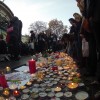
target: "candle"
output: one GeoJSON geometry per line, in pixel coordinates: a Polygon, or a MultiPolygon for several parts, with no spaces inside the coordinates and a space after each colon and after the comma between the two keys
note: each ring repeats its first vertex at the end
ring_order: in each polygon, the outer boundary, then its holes
{"type": "Polygon", "coordinates": [[[57,66],[61,66],[62,65],[62,61],[59,59],[60,60],[56,60],[55,62],[57,66]]]}
{"type": "Polygon", "coordinates": [[[29,86],[33,83],[31,82],[30,82],[25,83],[29,86]]]}
{"type": "Polygon", "coordinates": [[[61,88],[60,87],[56,87],[54,90],[57,92],[61,91],[61,88]]]}
{"type": "Polygon", "coordinates": [[[0,96],[0,100],[5,100],[4,97],[0,96]]]}
{"type": "Polygon", "coordinates": [[[57,71],[58,69],[58,67],[57,66],[53,66],[52,69],[53,71],[57,71]]]}
{"type": "Polygon", "coordinates": [[[6,80],[5,75],[1,74],[0,75],[0,83],[1,87],[5,88],[8,87],[7,81],[6,80]]]}
{"type": "Polygon", "coordinates": [[[70,75],[68,78],[69,81],[73,79],[70,75]]]}
{"type": "Polygon", "coordinates": [[[57,73],[60,75],[63,73],[60,71],[57,73]]]}
{"type": "Polygon", "coordinates": [[[22,92],[26,94],[30,92],[31,91],[27,88],[22,91],[22,92]]]}
{"type": "Polygon", "coordinates": [[[20,96],[20,92],[18,90],[14,90],[16,91],[13,91],[13,96],[18,97],[20,96]]]}
{"type": "Polygon", "coordinates": [[[12,90],[13,90],[17,88],[17,85],[16,84],[12,84],[8,87],[12,90]]]}
{"type": "Polygon", "coordinates": [[[62,89],[63,87],[64,89],[65,85],[64,83],[60,83],[59,85],[62,89]]]}
{"type": "Polygon", "coordinates": [[[77,73],[76,76],[79,77],[81,76],[80,73],[77,73]]]}
{"type": "Polygon", "coordinates": [[[32,74],[36,72],[36,61],[32,59],[33,60],[29,60],[29,68],[30,74],[32,74]]]}
{"type": "Polygon", "coordinates": [[[29,100],[29,95],[25,94],[24,93],[21,97],[22,100],[29,100]]]}
{"type": "Polygon", "coordinates": [[[67,86],[69,87],[67,88],[74,89],[78,87],[78,84],[76,83],[69,83],[67,86]]]}
{"type": "Polygon", "coordinates": [[[6,100],[15,100],[17,99],[13,96],[10,96],[9,99],[6,100]]]}
{"type": "Polygon", "coordinates": [[[8,73],[11,72],[11,68],[7,66],[6,69],[7,74],[8,73]]]}
{"type": "Polygon", "coordinates": [[[20,86],[21,91],[22,90],[26,88],[26,86],[20,86]]]}
{"type": "Polygon", "coordinates": [[[36,74],[31,74],[32,79],[33,78],[36,77],[36,74]]]}
{"type": "Polygon", "coordinates": [[[10,94],[9,90],[5,89],[3,92],[4,97],[5,96],[9,96],[10,94]]]}

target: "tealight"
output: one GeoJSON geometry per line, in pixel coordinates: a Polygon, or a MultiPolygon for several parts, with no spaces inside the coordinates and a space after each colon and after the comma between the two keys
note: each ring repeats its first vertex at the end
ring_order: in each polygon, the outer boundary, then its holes
{"type": "Polygon", "coordinates": [[[22,100],[29,100],[29,95],[25,94],[24,93],[21,97],[22,100]]]}
{"type": "Polygon", "coordinates": [[[18,90],[14,90],[16,91],[13,91],[13,96],[18,97],[20,96],[20,92],[18,90]]]}
{"type": "Polygon", "coordinates": [[[80,73],[77,73],[76,76],[79,77],[81,76],[80,73]]]}
{"type": "Polygon", "coordinates": [[[32,82],[28,82],[26,83],[28,86],[32,85],[32,82]]]}
{"type": "Polygon", "coordinates": [[[29,89],[25,89],[21,92],[25,93],[29,93],[31,91],[29,89]]]}
{"type": "Polygon", "coordinates": [[[5,96],[9,96],[10,94],[9,90],[6,90],[6,88],[3,92],[4,97],[5,96]]]}
{"type": "Polygon", "coordinates": [[[7,74],[9,72],[11,72],[11,68],[7,66],[6,69],[7,74]]]}
{"type": "Polygon", "coordinates": [[[75,72],[71,72],[71,75],[75,75],[75,72]]]}
{"type": "Polygon", "coordinates": [[[36,74],[31,74],[31,77],[36,77],[36,74]]]}
{"type": "Polygon", "coordinates": [[[17,86],[16,84],[12,84],[8,87],[12,90],[14,90],[18,87],[17,86]]]}
{"type": "Polygon", "coordinates": [[[67,88],[74,89],[78,87],[78,84],[76,83],[69,83],[67,86],[69,87],[67,88]]]}
{"type": "Polygon", "coordinates": [[[5,100],[4,97],[0,96],[0,100],[5,100]]]}
{"type": "Polygon", "coordinates": [[[20,86],[21,91],[22,90],[26,88],[26,86],[20,86]]]}
{"type": "Polygon", "coordinates": [[[69,76],[68,79],[69,81],[72,80],[72,77],[69,76]]]}
{"type": "Polygon", "coordinates": [[[54,90],[57,92],[61,91],[61,88],[60,87],[56,87],[54,90]]]}
{"type": "Polygon", "coordinates": [[[57,73],[60,75],[63,73],[60,71],[57,73]]]}

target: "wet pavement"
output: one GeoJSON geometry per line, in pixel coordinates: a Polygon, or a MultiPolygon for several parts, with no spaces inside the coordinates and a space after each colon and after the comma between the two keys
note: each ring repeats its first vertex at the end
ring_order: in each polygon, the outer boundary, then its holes
{"type": "Polygon", "coordinates": [[[7,60],[0,62],[0,70],[5,68],[7,66],[11,67],[12,70],[16,68],[26,64],[28,61],[28,60],[32,58],[32,56],[28,55],[24,56],[20,56],[22,57],[20,59],[15,61],[16,60],[5,61],[7,60]]]}

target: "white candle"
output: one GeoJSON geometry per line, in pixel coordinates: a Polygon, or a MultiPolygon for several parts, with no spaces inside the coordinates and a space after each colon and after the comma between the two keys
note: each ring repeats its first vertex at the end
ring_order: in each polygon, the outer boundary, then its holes
{"type": "Polygon", "coordinates": [[[57,87],[54,89],[56,92],[61,91],[61,88],[59,87],[57,87]]]}
{"type": "Polygon", "coordinates": [[[8,87],[12,90],[13,90],[17,88],[17,85],[13,84],[12,84],[8,87]]]}
{"type": "Polygon", "coordinates": [[[30,82],[25,83],[29,86],[33,83],[31,82],[30,82]]]}
{"type": "Polygon", "coordinates": [[[36,74],[31,74],[32,79],[34,77],[36,77],[36,74]]]}

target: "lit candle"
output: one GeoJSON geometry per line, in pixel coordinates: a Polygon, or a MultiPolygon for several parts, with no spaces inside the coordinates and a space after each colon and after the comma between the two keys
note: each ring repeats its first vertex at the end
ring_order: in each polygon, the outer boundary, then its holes
{"type": "Polygon", "coordinates": [[[12,84],[8,87],[12,90],[14,90],[18,87],[17,86],[16,84],[12,84]]]}
{"type": "Polygon", "coordinates": [[[77,73],[76,76],[79,77],[81,76],[80,73],[77,73]]]}
{"type": "Polygon", "coordinates": [[[63,73],[60,71],[57,73],[60,75],[63,73]]]}
{"type": "Polygon", "coordinates": [[[36,72],[36,61],[32,59],[33,60],[29,60],[29,68],[30,74],[32,74],[36,72]]]}
{"type": "Polygon", "coordinates": [[[20,86],[21,91],[22,90],[26,88],[26,86],[20,86]]]}
{"type": "Polygon", "coordinates": [[[29,86],[33,83],[31,82],[30,82],[25,83],[29,86]]]}
{"type": "Polygon", "coordinates": [[[10,94],[9,90],[6,89],[3,91],[3,95],[8,97],[10,94]]]}
{"type": "Polygon", "coordinates": [[[8,73],[11,72],[11,68],[7,66],[6,69],[7,74],[8,73]]]}
{"type": "Polygon", "coordinates": [[[54,71],[58,71],[58,67],[57,66],[53,66],[52,69],[54,71]]]}
{"type": "Polygon", "coordinates": [[[57,66],[61,66],[62,65],[62,61],[60,59],[55,61],[57,66]]]}
{"type": "Polygon", "coordinates": [[[59,85],[62,89],[63,87],[64,89],[65,85],[64,83],[60,83],[59,85]]]}
{"type": "Polygon", "coordinates": [[[76,83],[69,83],[67,86],[69,87],[67,88],[74,89],[78,87],[78,84],[76,83]]]}
{"type": "Polygon", "coordinates": [[[31,74],[32,79],[34,77],[36,77],[36,74],[31,74]]]}
{"type": "Polygon", "coordinates": [[[60,87],[56,87],[54,90],[57,92],[61,91],[61,88],[60,87]]]}
{"type": "Polygon", "coordinates": [[[20,96],[20,92],[18,90],[14,90],[16,91],[13,91],[13,96],[18,97],[20,96]]]}
{"type": "Polygon", "coordinates": [[[0,96],[0,100],[5,100],[4,97],[0,96]]]}
{"type": "Polygon", "coordinates": [[[68,78],[69,81],[73,79],[70,75],[68,78]]]}

